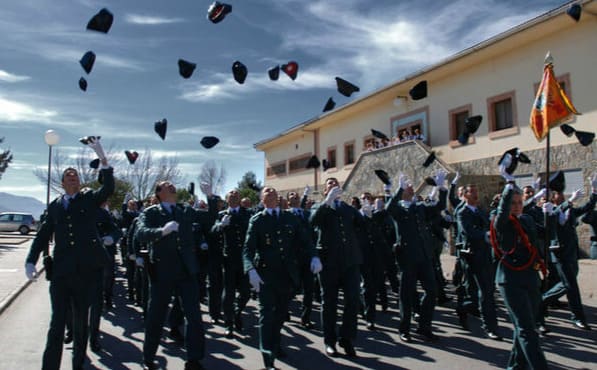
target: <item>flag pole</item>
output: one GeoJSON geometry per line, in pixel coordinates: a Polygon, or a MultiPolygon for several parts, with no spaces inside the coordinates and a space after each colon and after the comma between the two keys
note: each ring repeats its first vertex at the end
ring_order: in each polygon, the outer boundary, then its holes
{"type": "MultiPolygon", "coordinates": [[[[544,212],[544,242],[543,249],[544,247],[543,256],[546,265],[548,265],[550,260],[549,249],[550,241],[550,232],[549,217],[551,216],[544,212]]],[[[548,203],[550,199],[550,189],[549,185],[550,173],[550,130],[548,130],[546,138],[546,183],[546,192],[545,196],[548,203]]],[[[547,281],[547,276],[544,276],[542,283],[544,291],[547,289],[548,279],[547,281]]]]}

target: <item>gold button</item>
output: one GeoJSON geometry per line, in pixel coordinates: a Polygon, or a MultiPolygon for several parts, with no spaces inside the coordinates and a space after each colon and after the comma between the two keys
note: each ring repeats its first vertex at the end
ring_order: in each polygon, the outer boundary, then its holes
{"type": "Polygon", "coordinates": [[[344,243],[345,241],[346,243],[346,239],[345,238],[342,239],[344,243]]]}
{"type": "Polygon", "coordinates": [[[282,243],[282,239],[278,239],[278,243],[282,243]]]}
{"type": "Polygon", "coordinates": [[[69,233],[69,237],[70,235],[72,238],[73,234],[74,233],[69,233]]]}
{"type": "Polygon", "coordinates": [[[71,228],[72,228],[72,224],[69,224],[68,227],[71,228]]]}
{"type": "Polygon", "coordinates": [[[283,251],[283,248],[280,248],[280,251],[283,251]]]}
{"type": "Polygon", "coordinates": [[[280,231],[278,229],[277,234],[280,234],[280,231]]]}
{"type": "Polygon", "coordinates": [[[71,240],[70,245],[74,245],[75,244],[73,240],[72,242],[71,240]]]}

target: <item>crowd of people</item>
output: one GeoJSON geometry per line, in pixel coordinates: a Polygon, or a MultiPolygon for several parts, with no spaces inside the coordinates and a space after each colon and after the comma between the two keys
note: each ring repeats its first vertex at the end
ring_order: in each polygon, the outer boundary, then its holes
{"type": "Polygon", "coordinates": [[[61,181],[65,192],[51,203],[25,262],[28,279],[37,278],[36,264],[42,252],[50,287],[52,314],[41,368],[60,369],[63,343],[73,341],[73,369],[83,369],[87,345],[95,352],[102,351],[98,335],[102,310],[111,308],[118,245],[126,275],[128,298],[142,309],[145,326],[142,366],[146,369],[158,369],[155,357],[167,317],[170,336],[185,345],[185,369],[203,369],[201,362],[205,354],[205,336],[201,314],[201,303],[206,301],[211,324],[223,324],[225,337],[232,339],[244,330],[245,308],[251,297],[259,301],[259,348],[266,369],[275,369],[275,360],[286,357],[280,331],[289,317],[289,303],[295,296],[301,298],[300,323],[305,330],[311,330],[313,300],[322,304],[323,353],[331,357],[339,356],[338,345],[348,357],[358,357],[355,346],[359,313],[370,330],[375,330],[378,301],[384,311],[388,308],[387,285],[399,295],[399,339],[412,344],[411,328],[415,320],[417,337],[429,342],[441,339],[433,330],[435,306],[450,301],[439,256],[447,243],[454,243],[457,255],[452,284],[456,285],[456,312],[461,326],[468,330],[468,315],[480,316],[487,339],[502,341],[496,314],[495,290],[497,286],[514,326],[513,346],[507,368],[547,369],[547,363],[540,345],[540,335],[549,332],[545,313],[566,294],[574,326],[588,330],[577,282],[579,241],[575,229],[581,217],[596,230],[597,175],[591,179],[591,198],[580,207],[575,203],[583,194],[579,189],[567,200],[561,191],[552,191],[548,200],[545,189],[530,186],[519,189],[503,163],[499,169],[506,182],[503,192],[495,197],[490,209],[484,210],[479,203],[479,190],[475,184],[458,185],[458,173],[448,185],[446,172],[438,171],[431,177],[437,186],[425,199],[418,197],[409,178],[401,173],[395,190],[390,182],[379,195],[366,191],[348,203],[342,200],[342,189],[336,178],[326,179],[321,202],[312,202],[308,186],[302,195],[290,191],[285,197],[267,185],[260,192],[260,204],[255,206],[236,189],[229,190],[222,199],[205,183],[200,185],[207,202],[177,203],[176,186],[167,180],[156,184],[154,195],[143,204],[127,196],[119,219],[113,218],[104,205],[114,190],[114,177],[98,140],[89,143],[101,160],[102,187],[97,190],[82,189],[76,169],[66,168],[61,181]],[[548,256],[542,251],[545,237],[550,245],[548,256]],[[51,255],[47,248],[52,237],[55,243],[51,255]],[[337,326],[339,306],[342,310],[341,326],[337,326]]]}
{"type": "Polygon", "coordinates": [[[365,145],[365,151],[371,151],[394,145],[414,140],[426,141],[425,135],[422,134],[419,127],[415,127],[414,129],[410,128],[402,129],[396,131],[396,135],[391,138],[387,137],[377,138],[373,138],[368,140],[365,145]]]}

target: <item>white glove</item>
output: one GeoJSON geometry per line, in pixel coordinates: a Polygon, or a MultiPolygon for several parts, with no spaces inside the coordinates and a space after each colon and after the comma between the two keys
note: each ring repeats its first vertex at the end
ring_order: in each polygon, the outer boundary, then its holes
{"type": "Polygon", "coordinates": [[[407,176],[402,173],[400,173],[399,178],[399,188],[404,189],[402,190],[406,189],[406,188],[408,184],[408,180],[407,176]]]}
{"type": "Polygon", "coordinates": [[[373,208],[369,202],[368,200],[364,200],[361,207],[362,214],[370,218],[372,217],[373,208]]]}
{"type": "Polygon", "coordinates": [[[597,173],[596,173],[592,176],[591,181],[592,193],[597,193],[597,173]]]}
{"type": "Polygon", "coordinates": [[[510,174],[506,173],[506,169],[512,162],[512,157],[510,154],[506,154],[503,161],[502,162],[499,166],[500,175],[507,181],[509,182],[514,181],[515,177],[510,174]]]}
{"type": "Polygon", "coordinates": [[[578,199],[583,197],[584,195],[584,191],[581,189],[583,188],[580,188],[574,191],[569,199],[569,202],[573,202],[578,199]]]}
{"type": "Polygon", "coordinates": [[[385,184],[383,188],[384,189],[384,193],[390,193],[391,191],[392,185],[391,183],[389,184],[385,184]]]}
{"type": "Polygon", "coordinates": [[[222,226],[228,226],[230,223],[231,217],[233,216],[229,215],[224,215],[221,220],[220,223],[222,226]]]}
{"type": "Polygon", "coordinates": [[[132,194],[129,192],[128,191],[125,195],[123,202],[123,204],[127,204],[129,200],[133,199],[132,198],[132,194]]]}
{"type": "Polygon", "coordinates": [[[208,250],[208,244],[204,242],[204,244],[203,242],[200,246],[200,249],[204,251],[208,250]]]}
{"type": "Polygon", "coordinates": [[[311,190],[310,186],[308,185],[306,185],[303,192],[303,197],[307,197],[310,194],[311,190]]]}
{"type": "Polygon", "coordinates": [[[133,254],[130,254],[128,257],[129,260],[132,261],[136,261],[136,256],[133,252],[133,254]]]}
{"type": "Polygon", "coordinates": [[[137,257],[135,260],[135,262],[136,266],[140,267],[144,267],[144,261],[142,257],[137,257]]]}
{"type": "Polygon", "coordinates": [[[314,257],[311,259],[310,268],[310,269],[313,274],[317,274],[322,271],[323,267],[321,262],[319,258],[318,257],[314,257]]]}
{"type": "Polygon", "coordinates": [[[38,272],[34,264],[32,263],[26,263],[25,268],[26,277],[30,280],[34,280],[37,279],[38,275],[38,272]]]}
{"type": "Polygon", "coordinates": [[[100,140],[101,139],[93,137],[91,138],[90,138],[88,143],[87,145],[94,150],[98,157],[101,161],[105,161],[106,160],[106,156],[101,145],[100,140]]]}
{"type": "Polygon", "coordinates": [[[570,209],[566,210],[568,211],[563,212],[559,212],[558,217],[558,221],[560,225],[564,225],[567,221],[569,217],[570,213],[570,209]]]}
{"type": "Polygon", "coordinates": [[[385,204],[383,200],[384,199],[377,198],[375,201],[375,210],[380,211],[385,209],[385,204]]]}
{"type": "Polygon", "coordinates": [[[455,176],[451,182],[452,185],[456,185],[461,176],[459,171],[457,171],[455,175],[455,176]]]}
{"type": "Polygon", "coordinates": [[[165,236],[173,232],[178,231],[179,224],[175,221],[169,221],[161,228],[162,236],[165,236]]]}
{"type": "Polygon", "coordinates": [[[207,196],[211,196],[213,194],[212,192],[212,188],[210,184],[206,182],[201,182],[200,184],[200,188],[201,192],[207,196]]]}
{"type": "Polygon", "coordinates": [[[340,187],[336,186],[331,189],[328,193],[325,199],[325,203],[329,206],[334,207],[334,201],[338,198],[339,198],[342,193],[342,189],[340,187]]]}
{"type": "Polygon", "coordinates": [[[248,271],[250,285],[252,286],[253,290],[257,292],[257,294],[260,290],[260,285],[264,283],[255,269],[252,269],[248,271]]]}
{"type": "Polygon", "coordinates": [[[541,178],[539,177],[537,177],[534,182],[533,184],[533,188],[536,192],[540,187],[541,183],[541,178]]]}
{"type": "Polygon", "coordinates": [[[543,188],[537,192],[533,197],[534,202],[535,201],[539,200],[545,196],[547,192],[546,188],[543,188]]]}
{"type": "Polygon", "coordinates": [[[553,203],[549,202],[545,202],[542,207],[544,213],[548,215],[553,215],[554,210],[554,206],[553,203]]]}
{"type": "Polygon", "coordinates": [[[436,173],[436,175],[434,177],[435,183],[436,181],[437,186],[442,187],[444,186],[446,175],[447,174],[446,172],[442,170],[438,170],[436,173]]]}
{"type": "Polygon", "coordinates": [[[487,231],[484,236],[484,239],[487,244],[490,244],[490,233],[491,232],[487,231]]]}
{"type": "Polygon", "coordinates": [[[105,235],[107,236],[102,237],[103,243],[106,246],[110,246],[114,244],[114,240],[113,239],[110,235],[105,235]]]}

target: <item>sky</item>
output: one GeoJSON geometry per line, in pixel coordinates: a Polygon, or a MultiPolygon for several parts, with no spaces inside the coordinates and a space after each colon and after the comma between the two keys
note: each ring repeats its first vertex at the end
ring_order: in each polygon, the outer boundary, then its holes
{"type": "Polygon", "coordinates": [[[47,168],[48,148],[44,141],[44,132],[54,129],[62,138],[54,149],[71,158],[80,151],[79,137],[99,134],[104,147],[117,148],[124,159],[124,150],[144,151],[148,147],[155,156],[177,156],[184,178],[179,188],[196,179],[205,160],[214,160],[227,169],[226,189],[233,188],[247,171],[253,171],[262,182],[264,177],[264,156],[254,148],[253,144],[320,115],[328,98],[333,97],[339,107],[484,40],[566,3],[552,0],[411,0],[229,0],[233,12],[218,24],[211,23],[206,16],[211,0],[18,0],[0,0],[0,137],[6,138],[0,149],[10,149],[15,158],[0,180],[0,191],[34,197],[45,202],[46,185],[33,175],[34,168],[47,168]],[[114,14],[114,22],[108,34],[85,30],[88,20],[104,6],[114,14]],[[293,81],[281,71],[279,81],[269,81],[268,68],[295,60],[299,65],[298,77],[293,81]],[[360,86],[360,92],[347,99],[336,91],[336,75],[360,86]],[[248,67],[248,76],[242,85],[233,80],[231,65],[238,60],[248,67]],[[178,73],[178,58],[196,63],[197,67],[191,79],[183,79],[178,73]],[[93,69],[88,76],[78,61],[88,49],[97,55],[93,69]],[[153,131],[154,121],[168,119],[167,140],[163,140],[153,131]],[[209,151],[200,145],[202,136],[217,136],[222,141],[209,151]],[[85,93],[78,88],[79,77],[85,77],[89,86],[85,93]]]}

